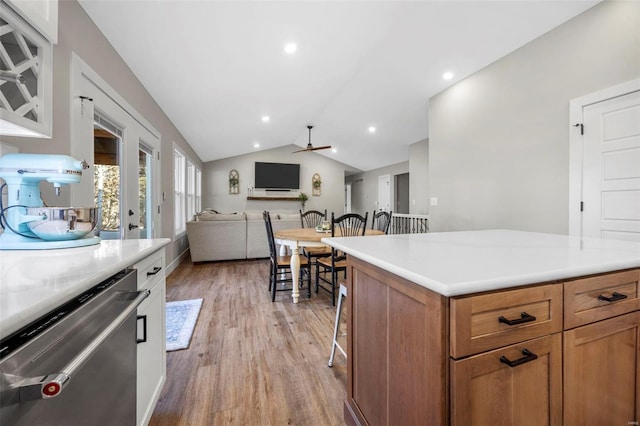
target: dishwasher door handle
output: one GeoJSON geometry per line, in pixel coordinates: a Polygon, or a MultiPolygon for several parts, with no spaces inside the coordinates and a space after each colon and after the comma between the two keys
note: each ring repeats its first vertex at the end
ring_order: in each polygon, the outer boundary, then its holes
{"type": "Polygon", "coordinates": [[[25,378],[19,382],[14,384],[14,389],[19,389],[19,398],[20,402],[38,399],[52,398],[58,396],[67,385],[76,373],[84,364],[98,349],[127,319],[150,294],[150,290],[147,289],[136,292],[138,294],[132,301],[112,322],[63,368],[57,373],[31,378],[25,378]]]}

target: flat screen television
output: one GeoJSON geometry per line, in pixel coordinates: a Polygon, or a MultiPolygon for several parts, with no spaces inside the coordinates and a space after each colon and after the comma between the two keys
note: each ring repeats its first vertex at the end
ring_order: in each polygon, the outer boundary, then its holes
{"type": "Polygon", "coordinates": [[[299,189],[300,164],[277,163],[255,162],[255,188],[280,190],[299,189]]]}

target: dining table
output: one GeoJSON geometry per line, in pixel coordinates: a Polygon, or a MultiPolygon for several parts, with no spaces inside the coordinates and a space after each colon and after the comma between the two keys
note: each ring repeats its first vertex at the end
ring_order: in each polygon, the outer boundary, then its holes
{"type": "MultiPolygon", "coordinates": [[[[276,243],[280,245],[280,255],[285,256],[287,247],[291,250],[291,259],[290,263],[293,285],[292,295],[293,303],[298,303],[299,297],[300,255],[300,247],[318,247],[327,246],[320,241],[326,237],[343,237],[342,233],[340,229],[336,228],[333,236],[330,230],[324,230],[320,231],[315,228],[296,228],[282,230],[274,232],[274,239],[276,243]]],[[[374,229],[366,229],[365,236],[383,235],[384,232],[374,229]]]]}

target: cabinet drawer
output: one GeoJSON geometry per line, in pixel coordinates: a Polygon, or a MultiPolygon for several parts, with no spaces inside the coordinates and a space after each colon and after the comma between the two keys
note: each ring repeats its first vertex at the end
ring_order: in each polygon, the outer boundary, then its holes
{"type": "Polygon", "coordinates": [[[570,329],[582,325],[609,318],[640,309],[639,285],[640,275],[640,269],[606,274],[565,282],[564,287],[564,305],[565,329],[570,329]]]}
{"type": "Polygon", "coordinates": [[[142,260],[133,266],[138,272],[137,279],[138,289],[149,289],[159,280],[165,276],[165,250],[161,249],[142,260]]]}
{"type": "Polygon", "coordinates": [[[450,360],[451,388],[451,426],[481,425],[562,425],[562,332],[548,336],[542,337],[456,361],[450,360]]]}
{"type": "Polygon", "coordinates": [[[562,327],[562,284],[549,284],[518,289],[465,297],[452,298],[450,304],[451,321],[450,326],[450,349],[452,357],[458,358],[561,331],[562,327]]]}

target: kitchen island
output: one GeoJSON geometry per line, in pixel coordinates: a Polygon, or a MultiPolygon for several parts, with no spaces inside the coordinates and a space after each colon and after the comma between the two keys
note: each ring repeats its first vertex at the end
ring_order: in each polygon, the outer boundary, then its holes
{"type": "Polygon", "coordinates": [[[348,253],[347,400],[344,407],[347,424],[477,425],[516,424],[624,424],[637,421],[640,404],[640,373],[637,368],[640,345],[640,243],[580,238],[559,235],[501,230],[322,239],[328,244],[348,253]]]}
{"type": "MultiPolygon", "coordinates": [[[[35,357],[32,362],[39,358],[70,361],[76,353],[66,353],[63,349],[68,338],[56,338],[55,331],[65,320],[47,329],[49,323],[65,317],[70,322],[81,311],[93,312],[88,308],[75,311],[62,307],[84,302],[102,291],[96,287],[113,281],[115,276],[133,275],[132,287],[137,289],[136,295],[146,293],[147,297],[128,315],[131,319],[130,337],[117,345],[117,352],[108,354],[113,348],[104,342],[95,347],[100,349],[77,370],[77,378],[72,374],[68,381],[72,389],[64,392],[52,401],[65,401],[66,393],[82,394],[85,386],[87,390],[97,389],[79,377],[103,377],[107,381],[100,390],[104,402],[107,388],[111,389],[116,377],[124,370],[131,371],[133,388],[130,398],[125,399],[123,389],[114,397],[119,400],[120,409],[126,404],[133,403],[131,423],[142,425],[148,424],[166,377],[165,326],[165,247],[170,239],[138,240],[107,240],[92,246],[50,250],[0,250],[0,359],[10,360],[13,354],[23,352],[30,342],[45,338],[38,332],[41,328],[50,331],[44,335],[54,343],[47,347],[48,357],[35,357]],[[116,354],[131,351],[131,363],[121,363],[116,354]],[[120,366],[104,372],[102,361],[95,360],[104,355],[105,361],[120,366]],[[38,320],[46,315],[46,320],[38,320]]],[[[1,369],[0,384],[5,385],[7,377],[13,377],[10,382],[17,381],[24,366],[5,362],[1,369]]],[[[118,291],[119,296],[100,306],[113,305],[127,299],[129,292],[118,291]]],[[[54,364],[50,371],[41,371],[37,374],[52,374],[65,364],[54,364]]],[[[98,401],[89,401],[103,410],[115,408],[101,406],[98,401]]],[[[89,325],[83,321],[80,330],[89,329],[89,325]]],[[[115,329],[109,336],[116,335],[122,326],[115,329]]],[[[96,416],[100,411],[90,409],[96,416]]],[[[89,417],[82,420],[92,422],[89,417]]]]}

